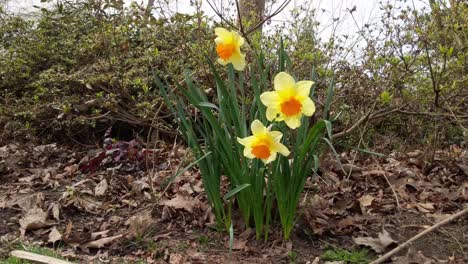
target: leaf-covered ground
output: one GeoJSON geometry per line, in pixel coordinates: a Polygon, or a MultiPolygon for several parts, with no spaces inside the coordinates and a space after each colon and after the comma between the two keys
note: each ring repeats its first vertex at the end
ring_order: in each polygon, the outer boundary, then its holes
{"type": "MultiPolygon", "coordinates": [[[[318,176],[307,182],[300,208],[301,214],[291,240],[286,242],[282,241],[279,226],[274,226],[268,242],[256,241],[253,230],[244,230],[240,219],[235,214],[234,241],[233,248],[230,253],[228,234],[214,229],[214,218],[204,194],[200,173],[196,169],[182,170],[193,160],[189,152],[179,145],[159,144],[150,150],[144,149],[136,142],[107,142],[103,148],[74,148],[55,145],[10,144],[0,148],[0,259],[7,259],[10,251],[21,245],[36,246],[55,249],[56,253],[72,261],[83,263],[263,263],[325,263],[333,261],[346,261],[341,263],[365,263],[388,251],[439,221],[463,209],[468,199],[468,152],[455,146],[435,152],[415,150],[408,153],[391,153],[383,158],[349,152],[341,152],[340,163],[332,156],[327,156],[322,162],[318,176]]],[[[467,263],[468,237],[467,219],[463,218],[443,227],[418,240],[390,260],[395,263],[467,263]]]]}

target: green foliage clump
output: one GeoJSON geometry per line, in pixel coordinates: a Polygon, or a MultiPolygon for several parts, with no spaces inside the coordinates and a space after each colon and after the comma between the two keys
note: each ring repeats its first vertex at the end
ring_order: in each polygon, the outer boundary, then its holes
{"type": "Polygon", "coordinates": [[[321,257],[323,260],[332,261],[341,261],[345,263],[354,264],[362,264],[369,263],[370,261],[370,257],[369,253],[366,249],[349,251],[344,249],[337,248],[335,249],[331,249],[327,250],[323,253],[321,257]]]}
{"type": "Polygon", "coordinates": [[[196,16],[177,14],[168,18],[157,18],[145,15],[142,8],[135,4],[126,8],[117,4],[110,5],[92,0],[66,1],[48,9],[41,9],[34,18],[29,19],[0,10],[0,89],[3,98],[0,102],[1,124],[9,131],[15,134],[30,133],[38,135],[62,138],[64,133],[70,136],[96,131],[114,121],[118,120],[128,124],[143,127],[156,126],[154,120],[155,113],[161,104],[160,98],[152,88],[149,77],[155,72],[164,76],[176,76],[172,81],[176,83],[184,67],[196,69],[195,76],[203,79],[203,68],[199,67],[205,59],[204,55],[208,53],[206,43],[212,39],[211,32],[204,17],[200,14],[196,16]]]}

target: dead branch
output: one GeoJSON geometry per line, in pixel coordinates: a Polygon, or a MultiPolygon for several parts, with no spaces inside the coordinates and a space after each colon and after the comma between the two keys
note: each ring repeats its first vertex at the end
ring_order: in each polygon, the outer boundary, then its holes
{"type": "Polygon", "coordinates": [[[468,207],[466,207],[466,208],[455,214],[439,222],[427,229],[421,232],[415,236],[411,238],[396,248],[387,253],[371,263],[372,264],[377,264],[382,263],[386,260],[400,251],[411,243],[423,236],[437,229],[442,226],[447,224],[452,221],[453,221],[458,218],[462,217],[468,213],[468,207]]]}
{"type": "Polygon", "coordinates": [[[240,30],[235,25],[226,19],[218,8],[209,0],[206,1],[215,14],[223,21],[227,24],[232,28],[236,30],[240,30]]]}
{"type": "Polygon", "coordinates": [[[376,105],[377,101],[378,100],[376,100],[371,108],[365,116],[364,116],[359,120],[352,126],[348,129],[342,132],[337,133],[332,136],[333,139],[337,139],[345,136],[350,134],[363,123],[368,120],[370,116],[376,105]]]}
{"type": "Polygon", "coordinates": [[[463,125],[463,119],[468,118],[468,115],[456,115],[450,108],[451,114],[446,113],[428,112],[415,112],[403,110],[406,105],[382,112],[383,111],[378,111],[373,114],[371,114],[376,104],[374,104],[370,111],[353,125],[345,131],[340,132],[333,135],[333,139],[337,139],[346,136],[350,135],[355,130],[365,122],[373,120],[387,117],[391,114],[396,113],[407,115],[427,116],[432,117],[441,117],[453,119],[463,128],[466,129],[463,125]]]}
{"type": "Polygon", "coordinates": [[[36,263],[49,264],[73,264],[70,262],[51,257],[37,254],[25,251],[19,250],[15,250],[10,253],[13,257],[15,257],[21,259],[28,260],[36,263]]]}

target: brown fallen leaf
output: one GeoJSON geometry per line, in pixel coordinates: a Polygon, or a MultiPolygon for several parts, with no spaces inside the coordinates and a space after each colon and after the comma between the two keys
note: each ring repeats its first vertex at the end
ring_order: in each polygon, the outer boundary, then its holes
{"type": "Polygon", "coordinates": [[[371,247],[375,252],[380,253],[384,252],[385,249],[390,245],[396,242],[396,241],[391,238],[389,233],[385,230],[382,231],[384,232],[379,233],[377,238],[367,237],[359,237],[353,238],[354,242],[359,245],[363,245],[371,247]]]}
{"type": "Polygon", "coordinates": [[[57,203],[54,202],[49,205],[49,211],[50,209],[52,213],[52,217],[53,216],[55,220],[59,221],[60,219],[60,205],[57,203]]]}
{"type": "Polygon", "coordinates": [[[126,199],[122,199],[121,202],[123,204],[125,204],[136,208],[137,206],[138,208],[138,203],[135,201],[126,199]]]}
{"type": "Polygon", "coordinates": [[[362,172],[363,168],[359,166],[354,164],[348,163],[347,164],[343,164],[342,166],[343,170],[347,173],[345,174],[349,174],[353,172],[362,172]]]}
{"type": "Polygon", "coordinates": [[[102,205],[102,203],[94,200],[91,196],[83,195],[80,197],[75,197],[74,203],[76,207],[81,208],[88,212],[93,214],[97,214],[100,212],[100,208],[102,205]]]}
{"type": "Polygon", "coordinates": [[[423,153],[424,155],[424,152],[420,150],[414,150],[414,151],[406,153],[406,155],[410,158],[416,158],[422,155],[423,153]]]}
{"type": "Polygon", "coordinates": [[[141,213],[131,217],[131,218],[127,220],[126,225],[129,225],[127,238],[131,239],[132,238],[143,235],[151,226],[154,222],[154,221],[151,215],[151,212],[152,211],[148,210],[141,213]]]}
{"type": "Polygon", "coordinates": [[[40,192],[37,193],[29,194],[24,195],[24,194],[15,195],[11,197],[6,202],[6,207],[11,207],[15,206],[15,205],[24,210],[28,210],[37,207],[42,207],[45,197],[44,199],[44,194],[40,192]]]}
{"type": "Polygon", "coordinates": [[[468,165],[458,164],[457,163],[458,168],[466,175],[464,176],[468,176],[468,165]]]}
{"type": "Polygon", "coordinates": [[[186,257],[179,253],[171,253],[169,259],[169,263],[174,264],[181,264],[186,263],[186,257]]]}
{"type": "Polygon", "coordinates": [[[144,191],[150,189],[150,187],[145,181],[139,180],[137,180],[131,183],[132,191],[138,196],[142,196],[144,191]]]}
{"type": "Polygon", "coordinates": [[[362,174],[365,176],[369,176],[373,175],[378,176],[385,176],[390,175],[390,173],[386,171],[380,170],[371,170],[367,171],[363,171],[362,174]]]}
{"type": "Polygon", "coordinates": [[[50,232],[48,238],[48,242],[53,243],[54,243],[61,240],[62,239],[62,235],[61,234],[57,229],[56,227],[53,227],[50,232]]]}
{"type": "Polygon", "coordinates": [[[42,228],[49,226],[53,224],[47,221],[47,212],[45,212],[40,208],[36,207],[26,211],[24,217],[18,221],[21,227],[21,232],[23,236],[26,230],[34,230],[42,228]]]}
{"type": "Polygon", "coordinates": [[[423,168],[425,164],[425,160],[424,162],[423,157],[420,157],[416,158],[411,158],[408,160],[408,164],[413,165],[414,165],[419,168],[423,168]]]}
{"type": "Polygon", "coordinates": [[[0,209],[2,209],[6,208],[7,198],[5,195],[1,195],[3,196],[0,196],[0,209]]]}
{"type": "Polygon", "coordinates": [[[91,234],[91,238],[92,240],[96,240],[98,238],[102,238],[107,237],[107,233],[108,234],[110,230],[109,229],[107,230],[96,232],[92,232],[91,234]]]}
{"type": "Polygon", "coordinates": [[[115,235],[117,236],[102,238],[94,241],[88,242],[80,246],[80,247],[89,249],[90,248],[98,249],[101,248],[105,247],[108,244],[122,237],[124,235],[115,235]]]}
{"type": "Polygon", "coordinates": [[[407,208],[413,209],[415,208],[419,210],[419,211],[423,213],[427,213],[434,212],[435,210],[434,203],[412,203],[407,205],[407,208]]]}
{"type": "Polygon", "coordinates": [[[108,188],[108,184],[106,180],[107,179],[102,179],[100,183],[96,185],[94,192],[95,196],[103,196],[106,192],[108,188]]]}
{"type": "MultiPolygon", "coordinates": [[[[248,241],[247,240],[243,240],[235,239],[232,246],[232,250],[238,250],[247,251],[248,247],[246,245],[248,241]]],[[[229,248],[229,241],[226,242],[226,247],[229,248]]]]}
{"type": "Polygon", "coordinates": [[[191,200],[186,199],[185,197],[179,194],[176,194],[174,198],[170,200],[164,200],[160,203],[163,205],[177,209],[184,209],[189,212],[193,212],[193,208],[197,205],[197,201],[193,199],[191,200]]]}
{"type": "Polygon", "coordinates": [[[373,201],[375,198],[372,196],[367,194],[363,196],[359,199],[357,200],[360,202],[360,206],[362,207],[366,207],[371,206],[373,201]]]}

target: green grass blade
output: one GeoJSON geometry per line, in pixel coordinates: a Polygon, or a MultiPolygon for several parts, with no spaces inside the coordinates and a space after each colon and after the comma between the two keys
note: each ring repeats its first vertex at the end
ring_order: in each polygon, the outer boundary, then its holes
{"type": "Polygon", "coordinates": [[[248,183],[246,183],[239,186],[238,186],[230,191],[224,196],[224,200],[228,200],[232,197],[246,188],[252,185],[248,183]]]}

